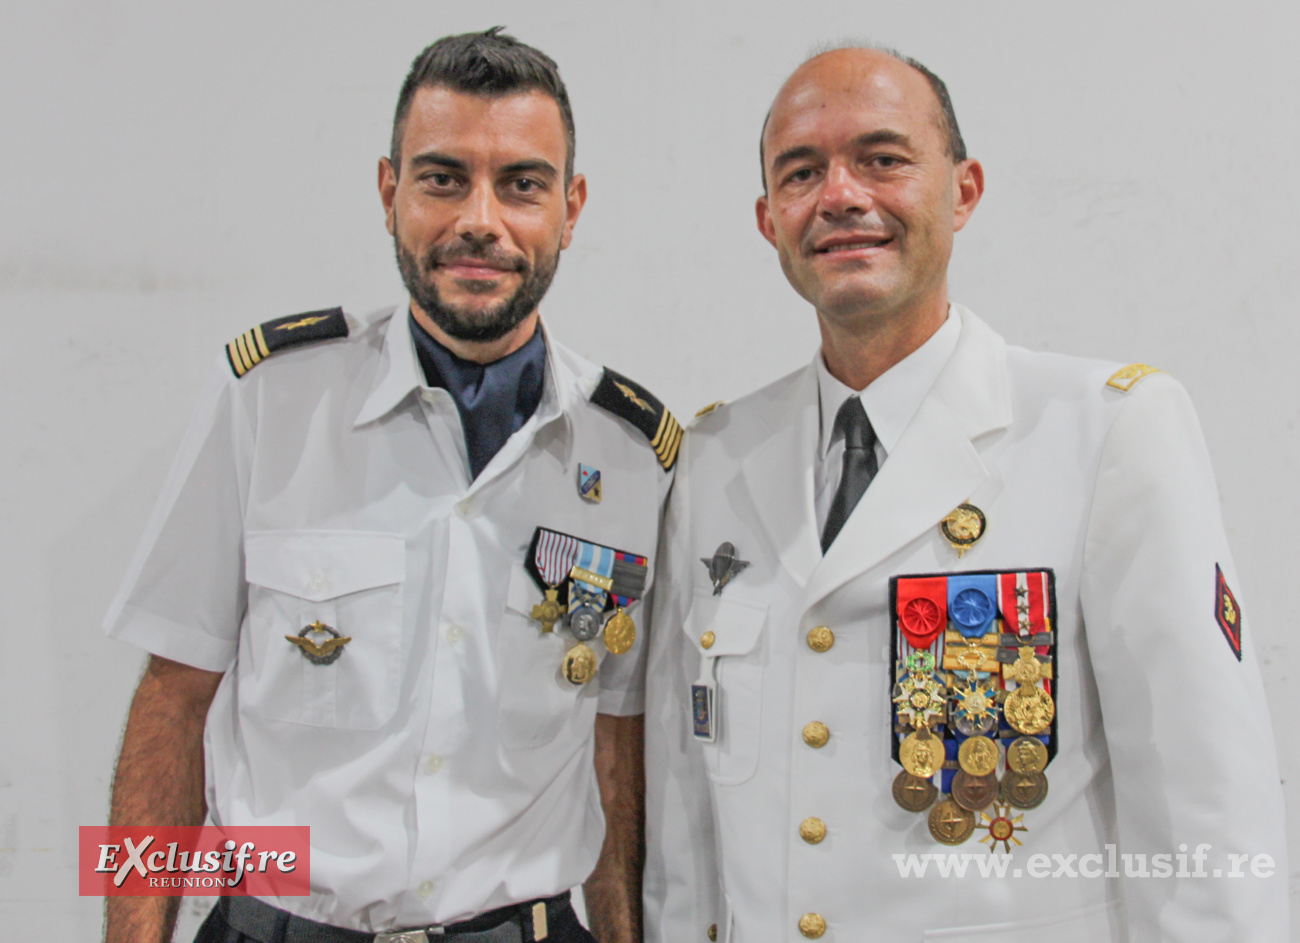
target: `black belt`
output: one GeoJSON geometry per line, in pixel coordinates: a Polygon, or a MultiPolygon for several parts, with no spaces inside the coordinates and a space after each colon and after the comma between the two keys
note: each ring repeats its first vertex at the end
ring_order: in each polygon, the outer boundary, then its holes
{"type": "Polygon", "coordinates": [[[567,891],[555,897],[506,906],[479,915],[469,920],[447,925],[418,927],[375,934],[338,927],[296,916],[253,897],[222,897],[217,905],[228,926],[246,936],[263,943],[423,943],[445,937],[453,938],[456,943],[532,943],[546,939],[548,925],[556,923],[570,907],[570,893],[567,891]]]}

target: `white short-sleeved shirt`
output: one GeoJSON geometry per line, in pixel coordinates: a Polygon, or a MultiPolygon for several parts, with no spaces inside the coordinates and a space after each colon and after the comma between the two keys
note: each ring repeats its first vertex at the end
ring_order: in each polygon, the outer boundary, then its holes
{"type": "Polygon", "coordinates": [[[603,844],[604,822],[592,765],[594,714],[634,715],[643,711],[642,659],[649,601],[630,605],[641,636],[630,653],[610,656],[598,638],[588,643],[602,662],[595,681],[576,689],[559,676],[563,654],[576,641],[560,631],[544,635],[530,611],[544,597],[524,569],[526,550],[538,525],[655,561],[661,510],[671,479],[635,426],[588,401],[602,371],[547,337],[546,385],[537,411],[471,483],[458,413],[447,390],[426,388],[402,307],[350,322],[351,336],[284,351],[237,380],[223,362],[208,384],[143,540],[105,623],[107,633],[159,656],[225,674],[210,710],[205,737],[207,802],[217,824],[310,825],[312,896],[271,901],[303,917],[364,931],[454,921],[507,904],[558,893],[588,878],[603,844]],[[285,637],[318,620],[352,639],[332,665],[314,665],[285,637]],[[579,463],[601,471],[603,501],[588,502],[578,492],[579,463]]]}

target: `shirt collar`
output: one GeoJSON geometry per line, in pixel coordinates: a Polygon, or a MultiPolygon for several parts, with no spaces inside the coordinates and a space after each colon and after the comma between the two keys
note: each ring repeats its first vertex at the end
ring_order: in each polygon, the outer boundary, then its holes
{"type": "Polygon", "coordinates": [[[847,397],[859,395],[879,442],[887,455],[892,451],[923,400],[933,386],[956,346],[960,331],[960,318],[954,316],[950,309],[949,315],[937,331],[918,348],[858,393],[831,375],[819,350],[815,359],[820,402],[820,434],[818,458],[824,459],[835,439],[834,423],[837,412],[847,397]]]}
{"type": "MultiPolygon", "coordinates": [[[[424,373],[420,364],[408,323],[409,302],[396,308],[384,328],[384,335],[377,370],[368,395],[353,424],[360,426],[374,421],[388,414],[403,402],[413,391],[427,388],[424,373]]],[[[539,427],[568,412],[581,394],[582,378],[575,375],[557,354],[544,321],[541,325],[547,356],[542,397],[533,417],[539,427]]]]}

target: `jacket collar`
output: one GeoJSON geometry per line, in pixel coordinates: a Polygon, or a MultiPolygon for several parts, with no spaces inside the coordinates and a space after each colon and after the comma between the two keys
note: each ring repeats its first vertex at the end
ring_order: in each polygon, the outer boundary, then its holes
{"type": "MultiPolygon", "coordinates": [[[[370,390],[354,422],[354,428],[374,421],[393,411],[415,390],[424,389],[426,383],[406,317],[409,305],[402,305],[397,307],[385,326],[378,364],[370,390]]],[[[543,395],[535,414],[539,426],[562,416],[567,416],[579,402],[587,398],[598,379],[587,375],[590,371],[575,370],[571,362],[575,359],[558,348],[543,321],[541,327],[546,349],[546,364],[543,395]]]]}
{"type": "Polygon", "coordinates": [[[742,462],[742,471],[763,524],[785,567],[804,588],[809,606],[938,524],[947,513],[971,496],[989,475],[972,441],[1011,422],[1011,401],[1004,340],[968,310],[954,304],[952,311],[961,318],[961,331],[955,350],[826,556],[821,555],[813,505],[813,467],[819,427],[816,369],[813,363],[792,378],[792,387],[769,410],[772,432],[742,462]]]}

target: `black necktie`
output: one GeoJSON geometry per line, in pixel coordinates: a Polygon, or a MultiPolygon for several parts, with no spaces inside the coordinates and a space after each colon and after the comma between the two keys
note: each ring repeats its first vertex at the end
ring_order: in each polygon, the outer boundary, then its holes
{"type": "Polygon", "coordinates": [[[838,410],[834,427],[843,434],[845,442],[841,479],[832,501],[822,536],[823,554],[830,547],[878,470],[878,463],[875,451],[876,437],[859,396],[855,395],[848,398],[838,410]]]}

